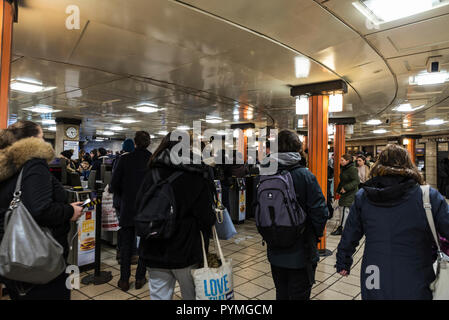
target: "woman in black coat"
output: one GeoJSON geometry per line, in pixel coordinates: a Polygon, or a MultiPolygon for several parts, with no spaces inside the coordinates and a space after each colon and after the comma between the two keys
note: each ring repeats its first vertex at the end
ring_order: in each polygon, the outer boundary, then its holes
{"type": "MultiPolygon", "coordinates": [[[[50,144],[43,141],[43,133],[40,126],[30,121],[18,121],[7,129],[0,131],[0,242],[4,234],[4,217],[12,199],[19,173],[23,169],[21,196],[22,201],[39,226],[49,228],[53,236],[64,248],[64,258],[68,257],[68,233],[70,229],[70,221],[76,221],[82,213],[81,203],[67,204],[65,191],[62,186],[49,171],[48,163],[56,157],[54,151],[50,144]]],[[[50,299],[70,299],[70,292],[65,285],[67,275],[63,273],[58,277],[45,285],[35,285],[14,281],[0,277],[0,281],[6,284],[11,298],[19,300],[50,299]]]]}
{"type": "MultiPolygon", "coordinates": [[[[433,250],[434,242],[423,205],[422,192],[420,186],[424,184],[423,178],[411,160],[407,151],[399,146],[395,145],[388,145],[382,153],[370,173],[372,179],[367,181],[357,194],[354,204],[351,208],[341,240],[338,246],[336,269],[343,276],[348,276],[353,260],[352,256],[362,237],[366,237],[365,248],[360,276],[362,299],[366,300],[379,299],[386,300],[397,299],[428,300],[432,299],[432,293],[429,287],[435,276],[433,265],[436,257],[433,250]]],[[[430,199],[434,221],[438,234],[447,238],[449,234],[449,217],[448,206],[445,200],[435,189],[430,188],[430,199]]]]}
{"type": "Polygon", "coordinates": [[[203,233],[207,248],[208,240],[211,233],[211,228],[215,221],[215,213],[213,209],[213,194],[215,187],[210,177],[208,168],[204,165],[173,164],[170,155],[170,151],[179,142],[170,140],[170,132],[163,140],[150,159],[150,169],[145,178],[137,197],[137,209],[142,207],[141,201],[144,197],[145,192],[155,183],[152,175],[154,171],[158,172],[161,179],[165,179],[177,172],[183,172],[172,184],[175,199],[178,210],[175,223],[173,236],[169,239],[153,239],[145,240],[141,239],[139,251],[139,255],[144,261],[149,271],[150,294],[151,300],[171,300],[175,286],[175,281],[179,282],[182,296],[184,300],[195,300],[195,290],[191,270],[197,268],[203,259],[200,231],[203,233]]]}

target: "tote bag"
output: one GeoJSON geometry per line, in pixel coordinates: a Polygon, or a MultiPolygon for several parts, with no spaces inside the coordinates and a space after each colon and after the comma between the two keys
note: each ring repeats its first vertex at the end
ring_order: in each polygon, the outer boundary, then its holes
{"type": "Polygon", "coordinates": [[[225,207],[222,209],[216,209],[216,214],[217,218],[215,223],[215,227],[218,235],[219,240],[228,240],[230,239],[237,234],[237,232],[227,209],[225,207]]]}
{"type": "Polygon", "coordinates": [[[215,228],[213,227],[213,235],[219,254],[222,264],[219,268],[210,268],[208,264],[203,236],[201,232],[202,249],[203,251],[204,267],[199,269],[191,270],[195,286],[196,300],[231,300],[234,298],[232,265],[232,259],[225,259],[223,254],[215,228]]]}
{"type": "Polygon", "coordinates": [[[437,235],[431,208],[429,192],[429,185],[421,186],[423,197],[423,201],[427,219],[433,235],[436,244],[438,249],[438,257],[435,263],[434,268],[436,273],[436,277],[435,281],[431,283],[430,288],[433,294],[433,300],[449,300],[449,257],[441,251],[440,244],[437,235]]]}
{"type": "Polygon", "coordinates": [[[113,195],[109,191],[109,185],[107,185],[103,193],[102,198],[102,231],[117,231],[120,229],[119,222],[117,217],[116,210],[113,206],[113,195]]]}
{"type": "Polygon", "coordinates": [[[49,230],[40,227],[26,208],[21,200],[21,192],[22,170],[18,178],[13,198],[5,217],[5,232],[0,247],[0,275],[8,279],[35,284],[45,284],[53,280],[60,275],[64,271],[66,266],[63,256],[63,248],[52,236],[49,230]]]}

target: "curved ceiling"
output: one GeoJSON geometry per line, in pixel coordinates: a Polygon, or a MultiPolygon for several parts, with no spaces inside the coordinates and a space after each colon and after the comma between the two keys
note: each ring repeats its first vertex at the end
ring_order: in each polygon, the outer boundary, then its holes
{"type": "Polygon", "coordinates": [[[447,6],[373,28],[351,3],[355,0],[314,1],[310,0],[260,0],[256,2],[247,0],[194,0],[178,1],[156,0],[95,0],[28,0],[22,2],[19,12],[19,23],[14,26],[12,78],[32,78],[57,89],[45,93],[33,94],[11,91],[10,117],[27,117],[35,120],[42,117],[69,116],[83,119],[82,132],[91,136],[97,130],[108,129],[121,118],[133,118],[140,122],[123,126],[122,135],[130,135],[134,130],[145,129],[155,133],[182,125],[192,126],[192,121],[214,116],[224,119],[217,127],[224,128],[235,122],[255,122],[258,127],[274,124],[281,128],[296,129],[298,124],[294,98],[290,97],[289,86],[338,79],[344,79],[349,85],[342,112],[331,117],[357,117],[353,138],[370,137],[375,127],[366,125],[365,121],[374,117],[383,121],[388,135],[432,132],[435,128],[424,125],[424,120],[437,117],[448,121],[447,113],[449,92],[446,84],[427,86],[409,85],[409,77],[425,70],[428,56],[439,56],[445,70],[449,61],[449,10],[447,6]],[[80,10],[80,29],[70,30],[66,28],[68,5],[77,5],[80,10]],[[164,110],[144,115],[129,107],[143,102],[154,103],[164,110]],[[49,105],[61,111],[52,115],[41,115],[23,110],[37,104],[49,105]],[[392,109],[407,100],[414,106],[425,105],[422,109],[406,115],[392,109]],[[305,62],[306,72],[295,69],[295,61],[305,62]]]}

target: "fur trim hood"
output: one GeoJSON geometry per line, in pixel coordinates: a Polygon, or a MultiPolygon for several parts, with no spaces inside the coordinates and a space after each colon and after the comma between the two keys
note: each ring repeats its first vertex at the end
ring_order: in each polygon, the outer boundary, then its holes
{"type": "Polygon", "coordinates": [[[33,137],[22,139],[3,149],[0,149],[0,182],[8,179],[18,172],[24,165],[28,161],[34,158],[43,159],[50,163],[55,157],[55,152],[50,144],[39,138],[33,137]]]}

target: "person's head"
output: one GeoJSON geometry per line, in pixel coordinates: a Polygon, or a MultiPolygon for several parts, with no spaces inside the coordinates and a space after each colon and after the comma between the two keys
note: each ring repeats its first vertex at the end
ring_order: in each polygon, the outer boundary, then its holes
{"type": "Polygon", "coordinates": [[[133,152],[135,149],[134,141],[131,139],[129,138],[125,140],[124,141],[122,145],[122,150],[125,152],[133,152]]]}
{"type": "Polygon", "coordinates": [[[345,154],[341,156],[340,163],[343,167],[344,166],[348,165],[351,162],[353,161],[353,156],[352,156],[349,154],[345,154]]]}
{"type": "Polygon", "coordinates": [[[302,150],[302,143],[299,138],[298,134],[292,131],[288,130],[282,130],[278,135],[278,152],[301,152],[302,150]]]}
{"type": "Polygon", "coordinates": [[[102,148],[99,148],[98,151],[98,157],[106,156],[107,154],[107,153],[106,149],[102,148]]]}
{"type": "Polygon", "coordinates": [[[372,161],[372,155],[369,153],[367,153],[366,156],[366,160],[368,161],[372,161]]]}
{"type": "Polygon", "coordinates": [[[404,148],[398,145],[394,144],[390,144],[382,151],[377,160],[371,169],[370,174],[371,177],[390,175],[397,175],[402,176],[409,177],[413,179],[421,185],[425,183],[423,178],[418,169],[412,161],[408,151],[404,148]]]}
{"type": "Polygon", "coordinates": [[[0,131],[0,149],[3,149],[13,144],[13,143],[22,139],[33,137],[43,139],[43,132],[41,126],[33,122],[24,120],[21,120],[11,125],[6,129],[0,131]]]}
{"type": "Polygon", "coordinates": [[[98,151],[97,149],[93,149],[90,151],[90,155],[91,159],[93,159],[97,157],[98,151]]]}
{"type": "Polygon", "coordinates": [[[358,155],[356,161],[358,167],[360,167],[364,165],[366,165],[366,158],[362,155],[358,155]]]}
{"type": "Polygon", "coordinates": [[[136,148],[141,149],[147,149],[151,142],[151,138],[149,133],[145,131],[137,131],[134,138],[134,141],[136,148]]]}
{"type": "Polygon", "coordinates": [[[73,155],[73,150],[67,150],[63,151],[60,153],[63,157],[67,159],[71,159],[73,155]]]}
{"type": "Polygon", "coordinates": [[[149,166],[152,167],[155,163],[156,159],[166,150],[171,150],[175,145],[179,143],[179,141],[172,141],[170,140],[171,132],[164,137],[159,145],[152,155],[150,159],[149,166]]]}

